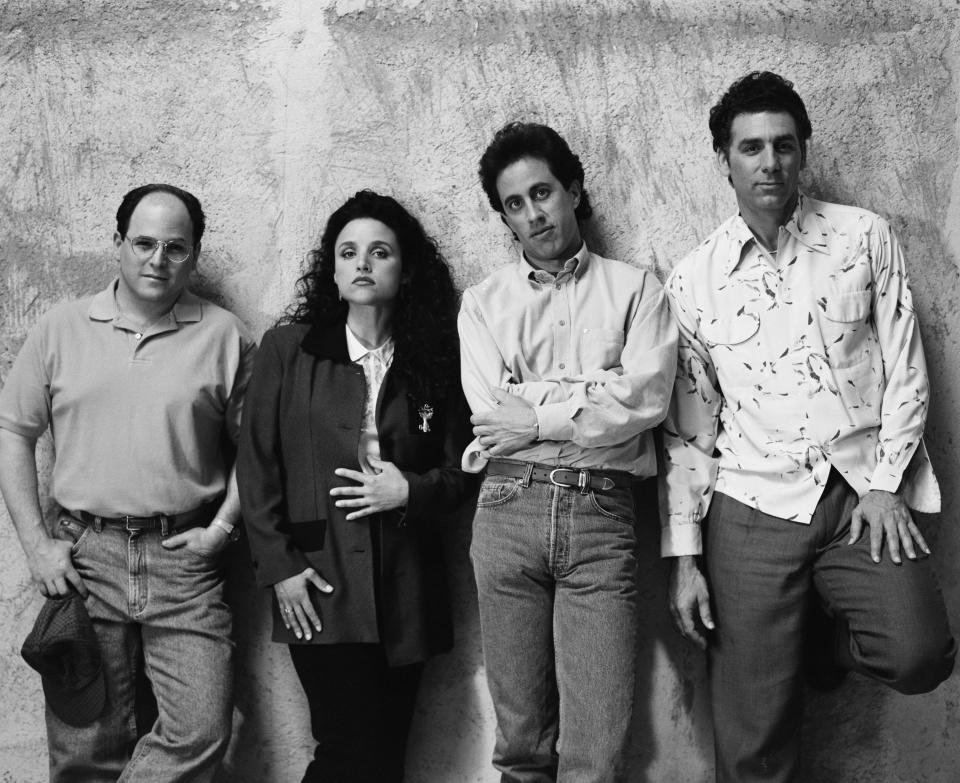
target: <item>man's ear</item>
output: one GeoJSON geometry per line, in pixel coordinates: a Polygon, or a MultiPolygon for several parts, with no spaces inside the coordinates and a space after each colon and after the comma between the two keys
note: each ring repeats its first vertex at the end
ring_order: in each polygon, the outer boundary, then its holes
{"type": "Polygon", "coordinates": [[[717,150],[716,155],[717,167],[725,178],[730,186],[733,187],[733,183],[730,174],[728,151],[721,148],[717,150]]]}
{"type": "Polygon", "coordinates": [[[193,255],[193,260],[194,270],[196,269],[199,259],[202,247],[201,243],[197,243],[194,247],[192,257],[193,255]]]}
{"type": "Polygon", "coordinates": [[[504,225],[510,230],[512,237],[515,241],[519,241],[519,238],[510,226],[504,214],[505,213],[500,213],[500,218],[504,225]]]}
{"type": "Polygon", "coordinates": [[[119,261],[119,252],[124,240],[124,238],[119,231],[115,231],[113,237],[113,242],[117,255],[119,261]]]}
{"type": "Polygon", "coordinates": [[[575,209],[579,206],[582,194],[582,186],[578,180],[574,179],[567,190],[571,196],[573,201],[574,207],[575,209]]]}
{"type": "Polygon", "coordinates": [[[721,147],[716,152],[716,157],[717,165],[721,173],[726,177],[730,176],[729,162],[728,155],[728,151],[721,147]]]}

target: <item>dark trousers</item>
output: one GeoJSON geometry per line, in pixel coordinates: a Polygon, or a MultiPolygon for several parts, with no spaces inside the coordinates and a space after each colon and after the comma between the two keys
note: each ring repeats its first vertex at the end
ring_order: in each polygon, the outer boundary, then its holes
{"type": "Polygon", "coordinates": [[[403,783],[406,745],[423,668],[422,663],[392,668],[388,666],[383,649],[379,644],[336,644],[332,645],[289,645],[291,657],[308,700],[313,736],[317,743],[313,760],[308,766],[303,779],[303,783],[403,783]]]}
{"type": "Polygon", "coordinates": [[[719,493],[714,496],[705,527],[704,554],[718,628],[708,656],[716,750],[717,780],[723,783],[785,782],[794,780],[797,773],[803,697],[801,649],[809,600],[814,599],[839,620],[835,654],[843,664],[907,694],[931,691],[951,673],[957,648],[949,630],[944,602],[928,559],[894,564],[885,550],[880,565],[870,560],[868,527],[855,545],[847,546],[852,512],[859,497],[834,470],[809,526],[770,516],[719,493]]]}

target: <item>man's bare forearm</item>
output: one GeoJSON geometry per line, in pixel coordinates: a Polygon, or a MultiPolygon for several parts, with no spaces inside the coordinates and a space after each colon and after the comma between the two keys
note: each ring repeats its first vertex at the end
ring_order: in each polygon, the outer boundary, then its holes
{"type": "Polygon", "coordinates": [[[0,429],[0,490],[24,550],[28,557],[49,538],[43,519],[39,496],[35,451],[36,441],[5,429],[0,429]]]}

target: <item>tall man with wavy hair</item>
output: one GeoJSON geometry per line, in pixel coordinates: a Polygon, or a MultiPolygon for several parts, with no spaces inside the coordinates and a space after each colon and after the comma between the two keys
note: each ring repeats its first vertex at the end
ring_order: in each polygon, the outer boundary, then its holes
{"type": "Polygon", "coordinates": [[[680,632],[708,650],[718,782],[795,781],[798,763],[804,664],[820,686],[837,685],[844,669],[856,670],[908,694],[930,691],[951,673],[956,649],[929,559],[929,549],[908,510],[939,511],[939,491],[922,440],[928,397],[926,366],[901,248],[887,221],[867,210],[817,201],[797,189],[812,128],[803,102],[790,83],[774,73],[757,71],[735,81],[709,114],[718,166],[733,188],[740,210],[678,264],[665,285],[680,331],[678,371],[671,410],[664,427],[663,555],[675,558],[670,589],[672,611],[680,632]]]}
{"type": "Polygon", "coordinates": [[[555,130],[543,125],[512,122],[498,132],[480,160],[480,178],[490,203],[523,249],[515,260],[465,292],[459,320],[464,391],[472,409],[475,439],[464,455],[464,469],[485,472],[475,520],[471,552],[478,586],[482,636],[488,681],[498,721],[494,761],[505,783],[608,783],[625,779],[624,753],[633,700],[637,607],[633,483],[657,472],[651,431],[665,415],[676,363],[676,333],[662,289],[652,273],[590,252],[581,238],[580,223],[591,217],[581,162],[555,130]]]}
{"type": "Polygon", "coordinates": [[[82,594],[102,653],[105,703],[99,717],[65,715],[46,707],[52,783],[127,781],[210,781],[229,742],[232,710],[231,622],[218,555],[233,535],[241,512],[228,445],[237,438],[241,403],[255,346],[236,316],[192,294],[186,286],[200,254],[205,216],[195,196],[171,185],[151,183],[128,192],[120,204],[113,241],[119,275],[98,294],[52,307],[29,333],[0,394],[0,489],[20,538],[34,582],[45,597],[82,594]],[[52,532],[44,524],[37,481],[36,441],[49,428],[57,448],[50,494],[60,509],[52,532]],[[134,701],[140,661],[144,662],[160,713],[150,730],[138,738],[134,701]]]}

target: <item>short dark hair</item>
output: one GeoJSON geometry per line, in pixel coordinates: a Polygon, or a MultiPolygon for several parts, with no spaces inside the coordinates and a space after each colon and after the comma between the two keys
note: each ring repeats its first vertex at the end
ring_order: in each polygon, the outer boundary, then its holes
{"type": "Polygon", "coordinates": [[[741,114],[753,114],[768,111],[789,113],[795,123],[801,147],[802,161],[806,156],[806,144],[812,133],[812,128],[804,103],[793,87],[793,83],[770,71],[754,71],[736,80],[709,112],[709,127],[712,135],[714,151],[728,153],[731,141],[731,130],[734,119],[741,114]]]}
{"type": "Polygon", "coordinates": [[[200,244],[205,228],[205,217],[199,201],[194,195],[184,190],[172,185],[161,183],[151,183],[131,190],[124,197],[116,213],[117,231],[122,237],[126,236],[132,214],[139,203],[144,197],[157,192],[167,193],[176,197],[185,205],[191,220],[193,232],[193,242],[195,246],[200,244]]]}
{"type": "Polygon", "coordinates": [[[481,157],[479,168],[479,174],[482,186],[493,209],[503,214],[504,208],[497,191],[496,181],[503,170],[519,160],[529,157],[543,160],[560,183],[567,190],[576,179],[581,188],[580,201],[574,212],[579,222],[588,219],[593,213],[584,185],[584,170],[579,157],[572,152],[564,139],[553,129],[545,125],[533,123],[511,122],[500,129],[481,157]]]}

